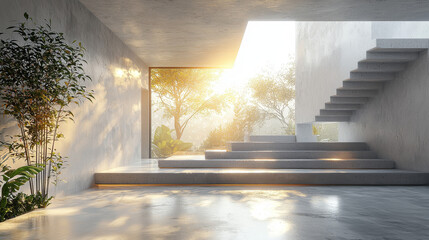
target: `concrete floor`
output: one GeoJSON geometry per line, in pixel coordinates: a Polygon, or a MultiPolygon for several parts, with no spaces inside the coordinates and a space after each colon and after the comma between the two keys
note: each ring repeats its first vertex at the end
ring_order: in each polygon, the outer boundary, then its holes
{"type": "Polygon", "coordinates": [[[78,195],[62,199],[57,199],[47,209],[35,211],[0,224],[0,239],[189,239],[429,239],[429,187],[371,187],[331,186],[252,186],[160,186],[106,187],[89,190],[78,195]]]}

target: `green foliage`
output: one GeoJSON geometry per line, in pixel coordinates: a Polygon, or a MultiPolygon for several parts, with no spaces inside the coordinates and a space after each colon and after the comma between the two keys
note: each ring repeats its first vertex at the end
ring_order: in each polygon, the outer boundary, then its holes
{"type": "Polygon", "coordinates": [[[83,82],[91,80],[89,76],[84,73],[83,66],[85,62],[84,57],[84,48],[81,43],[74,42],[70,45],[65,39],[62,33],[52,31],[50,22],[40,25],[33,22],[26,12],[24,16],[27,21],[8,28],[16,39],[2,39],[0,43],[0,97],[2,101],[0,111],[4,114],[11,116],[15,119],[21,133],[11,137],[9,142],[1,142],[15,158],[25,160],[28,166],[34,165],[44,169],[34,179],[29,181],[32,194],[39,191],[46,199],[48,195],[49,183],[53,180],[55,184],[65,162],[64,158],[55,150],[55,142],[64,137],[58,130],[59,124],[68,120],[73,120],[74,115],[69,107],[74,104],[78,105],[85,100],[93,100],[93,92],[87,90],[83,82]]]}
{"type": "Polygon", "coordinates": [[[166,126],[164,125],[163,125],[156,128],[152,144],[152,150],[155,157],[161,158],[168,157],[179,151],[184,151],[188,150],[192,147],[192,143],[188,143],[184,142],[179,139],[173,139],[171,135],[173,131],[166,126]]]}
{"type": "Polygon", "coordinates": [[[2,175],[0,179],[1,187],[0,214],[0,222],[5,220],[19,215],[32,210],[36,207],[43,207],[48,205],[51,198],[47,198],[39,192],[35,195],[27,195],[23,193],[16,193],[19,191],[20,187],[36,176],[39,173],[43,171],[43,168],[34,166],[26,166],[20,167],[16,169],[9,169],[11,168],[3,164],[1,171],[2,175]]]}
{"type": "Polygon", "coordinates": [[[227,103],[226,99],[228,98],[229,94],[215,94],[213,90],[212,84],[220,75],[223,70],[209,69],[194,69],[190,68],[184,69],[166,69],[156,68],[151,70],[151,88],[153,92],[158,100],[157,104],[160,109],[164,110],[164,117],[169,118],[173,118],[175,131],[177,139],[181,139],[184,131],[189,121],[196,116],[201,114],[205,114],[211,111],[215,111],[220,112],[227,103]]]}
{"type": "Polygon", "coordinates": [[[252,91],[252,97],[255,99],[254,104],[258,106],[266,115],[268,117],[278,119],[281,123],[285,134],[294,134],[295,130],[295,68],[294,61],[290,61],[289,65],[285,66],[278,72],[271,72],[267,71],[252,79],[249,84],[252,91]]]}
{"type": "Polygon", "coordinates": [[[316,136],[318,141],[323,142],[334,142],[338,141],[338,123],[314,123],[313,126],[313,135],[315,135],[316,136]]]}
{"type": "Polygon", "coordinates": [[[208,136],[204,141],[200,148],[203,149],[224,148],[227,141],[243,141],[245,135],[250,133],[253,131],[254,127],[261,123],[264,119],[264,117],[257,107],[250,105],[244,105],[242,99],[237,99],[234,104],[234,117],[232,121],[223,127],[221,126],[217,128],[210,132],[208,136]]]}

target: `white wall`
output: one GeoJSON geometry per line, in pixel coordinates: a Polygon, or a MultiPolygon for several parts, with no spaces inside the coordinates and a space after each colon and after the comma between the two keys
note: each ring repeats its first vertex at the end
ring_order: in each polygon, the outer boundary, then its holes
{"type": "MultiPolygon", "coordinates": [[[[127,164],[127,163],[148,155],[148,123],[144,130],[141,124],[148,121],[148,101],[141,102],[148,97],[148,69],[144,62],[135,55],[128,47],[77,0],[40,0],[36,1],[28,0],[1,0],[0,5],[0,31],[4,31],[7,26],[24,20],[23,16],[24,12],[28,12],[30,16],[38,22],[48,19],[52,20],[54,30],[65,33],[66,39],[70,41],[75,40],[80,41],[87,50],[86,57],[88,64],[84,70],[92,77],[93,81],[87,87],[95,91],[95,99],[94,103],[87,102],[79,107],[73,109],[75,116],[75,123],[67,122],[60,128],[66,137],[59,143],[57,148],[63,155],[68,157],[68,167],[63,171],[62,178],[68,182],[59,184],[57,188],[57,194],[70,194],[86,189],[93,184],[93,172],[127,164]],[[126,75],[129,70],[138,71],[140,75],[126,75]]],[[[14,131],[14,123],[1,118],[1,138],[14,131]]]]}
{"type": "Polygon", "coordinates": [[[316,115],[319,115],[319,111],[330,98],[330,96],[335,95],[336,88],[341,87],[343,80],[349,78],[349,74],[350,70],[357,68],[357,61],[365,58],[365,51],[375,44],[371,37],[371,22],[298,22],[296,26],[296,114],[296,123],[302,123],[313,122],[316,115]]]}

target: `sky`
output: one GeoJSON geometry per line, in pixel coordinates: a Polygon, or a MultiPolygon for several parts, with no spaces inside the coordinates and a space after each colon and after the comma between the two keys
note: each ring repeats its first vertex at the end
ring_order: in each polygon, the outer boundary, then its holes
{"type": "Polygon", "coordinates": [[[222,92],[230,88],[238,89],[246,87],[249,80],[264,69],[268,69],[273,71],[277,70],[283,65],[287,63],[291,57],[295,56],[295,22],[275,21],[249,21],[244,34],[233,68],[225,70],[218,83],[214,86],[217,92],[222,92]]]}

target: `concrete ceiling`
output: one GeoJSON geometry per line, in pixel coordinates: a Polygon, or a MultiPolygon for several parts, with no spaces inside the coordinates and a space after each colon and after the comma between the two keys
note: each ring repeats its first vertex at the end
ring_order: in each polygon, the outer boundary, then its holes
{"type": "Polygon", "coordinates": [[[429,1],[422,0],[281,0],[140,0],[79,0],[120,38],[140,57],[151,67],[232,67],[248,20],[260,20],[337,21],[374,21],[378,20],[395,21],[429,20],[429,1]]]}

